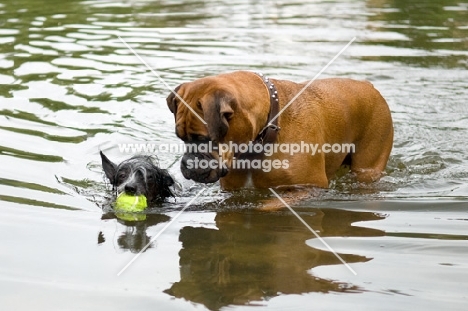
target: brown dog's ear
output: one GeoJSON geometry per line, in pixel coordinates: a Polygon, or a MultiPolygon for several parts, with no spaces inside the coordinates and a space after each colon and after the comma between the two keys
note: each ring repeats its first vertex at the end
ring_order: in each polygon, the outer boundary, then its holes
{"type": "Polygon", "coordinates": [[[176,95],[175,95],[183,84],[181,84],[175,88],[173,92],[169,93],[171,94],[166,98],[167,104],[171,112],[175,115],[176,115],[177,111],[178,99],[176,95]]]}
{"type": "Polygon", "coordinates": [[[206,119],[208,131],[210,136],[211,140],[218,142],[226,135],[229,128],[229,121],[234,111],[233,110],[231,102],[226,95],[220,92],[216,92],[214,95],[214,102],[212,106],[208,109],[204,113],[206,119]]]}

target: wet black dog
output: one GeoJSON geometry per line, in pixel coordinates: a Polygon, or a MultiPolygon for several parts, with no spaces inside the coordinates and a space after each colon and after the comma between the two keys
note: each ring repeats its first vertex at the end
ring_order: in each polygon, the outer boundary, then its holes
{"type": "Polygon", "coordinates": [[[166,198],[174,196],[170,188],[174,183],[173,179],[166,170],[160,168],[156,165],[153,157],[141,155],[137,155],[117,165],[112,162],[101,152],[102,166],[106,176],[112,185],[118,196],[123,192],[130,195],[145,195],[147,199],[148,203],[162,201],[166,198]]]}

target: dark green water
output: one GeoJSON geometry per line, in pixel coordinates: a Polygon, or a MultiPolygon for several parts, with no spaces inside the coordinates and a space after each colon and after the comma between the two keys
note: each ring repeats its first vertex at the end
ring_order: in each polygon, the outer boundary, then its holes
{"type": "MultiPolygon", "coordinates": [[[[0,308],[7,310],[81,310],[85,309],[118,310],[250,309],[341,310],[352,308],[375,310],[442,309],[463,310],[467,304],[468,211],[468,1],[434,1],[259,1],[54,1],[0,1],[0,251],[0,308]],[[314,77],[354,36],[356,40],[320,77],[336,76],[370,80],[389,102],[395,126],[395,142],[385,178],[370,186],[356,185],[344,178],[333,181],[330,189],[295,207],[303,218],[358,274],[351,273],[297,218],[285,210],[271,213],[258,212],[251,206],[266,194],[250,191],[230,195],[214,185],[160,235],[161,231],[202,187],[186,188],[183,196],[150,210],[145,221],[130,224],[102,211],[108,194],[99,159],[100,148],[117,162],[131,156],[118,150],[121,143],[147,143],[164,144],[176,142],[173,117],[166,105],[167,87],[126,48],[118,36],[128,43],[171,87],[203,76],[237,70],[255,70],[273,77],[301,81],[314,77]],[[158,237],[120,277],[118,273],[151,239],[158,237]]],[[[158,153],[161,167],[170,167],[181,154],[158,153]]],[[[170,170],[178,181],[185,183],[175,164],[170,170]]]]}

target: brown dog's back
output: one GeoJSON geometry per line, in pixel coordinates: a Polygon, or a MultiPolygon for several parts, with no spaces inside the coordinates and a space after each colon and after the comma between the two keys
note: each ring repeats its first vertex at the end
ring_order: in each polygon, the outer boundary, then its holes
{"type": "MultiPolygon", "coordinates": [[[[286,121],[292,117],[302,124],[302,130],[308,133],[304,135],[293,133],[287,137],[283,135],[284,143],[290,142],[293,137],[303,136],[304,139],[313,139],[320,144],[354,144],[356,150],[347,157],[351,162],[351,170],[357,174],[358,180],[369,182],[379,178],[387,163],[393,145],[393,127],[391,115],[388,105],[385,100],[370,82],[339,78],[315,80],[284,112],[286,121]],[[290,110],[288,119],[287,110],[290,110]],[[309,126],[304,125],[309,121],[309,126]]],[[[328,181],[334,176],[348,154],[330,152],[325,155],[325,168],[328,181]]],[[[304,82],[297,85],[297,89],[304,87],[309,82],[304,82]]],[[[285,89],[293,89],[290,84],[285,89]]],[[[283,99],[282,103],[289,102],[283,99]]],[[[276,83],[282,84],[283,80],[276,83]]],[[[286,81],[286,85],[292,82],[286,81]]]]}

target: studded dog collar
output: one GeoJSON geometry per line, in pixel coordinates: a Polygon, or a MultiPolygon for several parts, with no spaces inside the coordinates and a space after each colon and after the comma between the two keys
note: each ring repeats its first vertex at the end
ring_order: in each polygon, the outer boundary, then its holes
{"type": "Polygon", "coordinates": [[[269,92],[270,102],[270,109],[266,125],[262,129],[257,136],[254,143],[259,143],[263,144],[275,142],[280,128],[277,124],[278,124],[278,118],[275,118],[279,112],[279,99],[277,90],[273,82],[270,81],[268,77],[265,76],[261,73],[256,73],[264,82],[269,92]]]}

